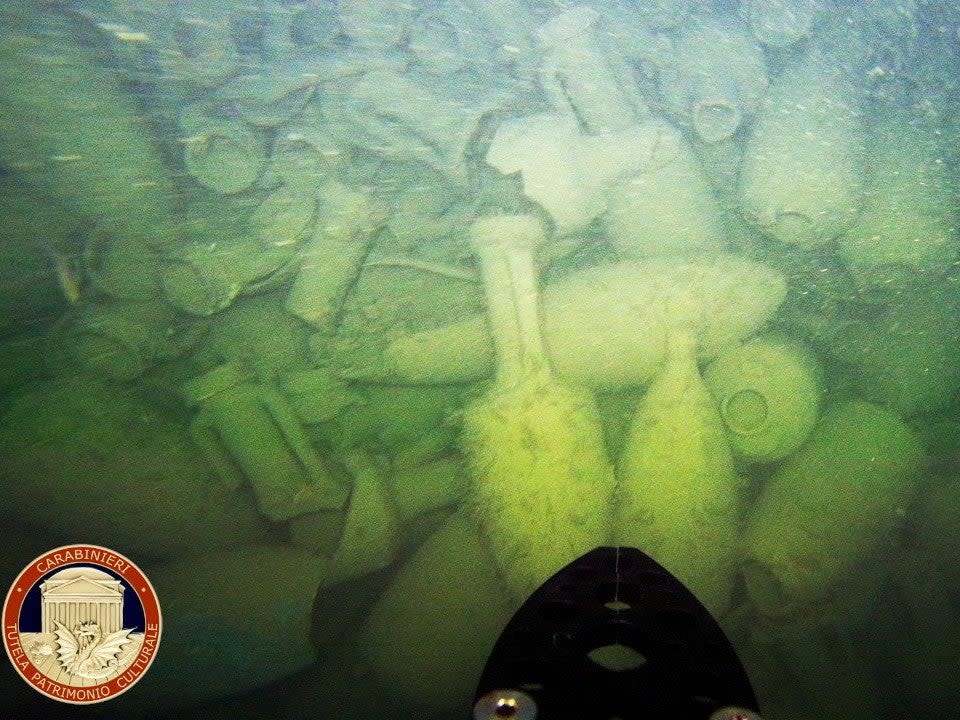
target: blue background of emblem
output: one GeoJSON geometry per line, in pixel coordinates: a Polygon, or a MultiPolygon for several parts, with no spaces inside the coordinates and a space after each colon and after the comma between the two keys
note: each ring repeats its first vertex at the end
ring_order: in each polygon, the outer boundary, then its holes
{"type": "Polygon", "coordinates": [[[41,632],[41,592],[40,587],[43,581],[58,572],[69,567],[93,566],[97,569],[109,574],[116,579],[121,581],[124,588],[123,617],[123,628],[143,633],[145,629],[145,621],[143,608],[138,596],[131,586],[130,582],[117,573],[106,567],[88,562],[80,562],[63,565],[41,577],[27,593],[20,611],[19,620],[19,632],[41,632]]]}

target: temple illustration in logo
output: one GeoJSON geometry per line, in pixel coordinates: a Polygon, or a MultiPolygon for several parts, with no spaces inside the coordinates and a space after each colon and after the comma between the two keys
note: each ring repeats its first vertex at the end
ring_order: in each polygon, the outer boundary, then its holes
{"type": "Polygon", "coordinates": [[[67,685],[84,685],[91,680],[106,681],[120,674],[136,656],[143,639],[142,633],[123,628],[124,587],[122,582],[106,572],[91,566],[68,567],[55,573],[40,584],[40,633],[21,632],[21,641],[37,669],[49,677],[67,685]]]}
{"type": "Polygon", "coordinates": [[[123,614],[123,585],[107,573],[92,567],[65,569],[53,575],[41,584],[42,621],[41,633],[54,633],[56,620],[68,628],[73,628],[78,622],[95,622],[104,633],[111,633],[121,629],[123,614]]]}

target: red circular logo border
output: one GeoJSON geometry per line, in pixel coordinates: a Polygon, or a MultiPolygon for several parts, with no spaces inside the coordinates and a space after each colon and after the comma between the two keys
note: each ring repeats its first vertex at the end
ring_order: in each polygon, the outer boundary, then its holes
{"type": "Polygon", "coordinates": [[[54,548],[31,561],[17,577],[7,593],[2,610],[4,647],[8,657],[19,675],[38,692],[54,700],[75,705],[89,705],[112,699],[130,689],[146,673],[156,656],[162,632],[162,618],[156,592],[146,575],[128,558],[112,549],[97,545],[74,544],[54,548]],[[119,676],[107,682],[83,688],[68,686],[53,680],[39,671],[20,646],[19,633],[19,617],[25,597],[41,577],[58,568],[78,564],[85,564],[102,567],[121,576],[136,594],[143,608],[145,628],[145,639],[136,657],[119,676]],[[64,695],[78,690],[95,691],[100,695],[92,699],[72,700],[44,689],[41,684],[46,687],[56,686],[64,695]],[[87,554],[89,550],[102,553],[106,558],[103,562],[86,557],[63,559],[67,552],[87,554]],[[22,668],[25,660],[33,671],[30,676],[22,668]],[[19,651],[13,651],[11,634],[19,651]],[[152,642],[146,643],[152,634],[152,642]]]}

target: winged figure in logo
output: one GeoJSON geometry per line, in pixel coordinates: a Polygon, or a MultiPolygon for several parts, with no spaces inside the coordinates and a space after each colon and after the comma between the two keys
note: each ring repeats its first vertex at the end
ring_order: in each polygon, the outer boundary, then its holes
{"type": "Polygon", "coordinates": [[[55,619],[55,632],[59,645],[57,652],[60,664],[67,672],[80,677],[95,679],[100,679],[109,675],[117,670],[118,664],[117,658],[124,645],[132,641],[128,636],[132,630],[122,629],[104,636],[102,629],[96,622],[88,621],[77,623],[72,631],[55,619]]]}

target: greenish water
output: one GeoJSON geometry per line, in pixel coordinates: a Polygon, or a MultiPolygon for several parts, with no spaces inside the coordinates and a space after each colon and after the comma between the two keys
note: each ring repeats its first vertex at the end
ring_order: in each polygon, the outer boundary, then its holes
{"type": "Polygon", "coordinates": [[[960,275],[958,216],[960,8],[956,3],[879,1],[629,2],[286,0],[25,0],[0,7],[0,475],[4,584],[43,550],[73,542],[107,545],[135,560],[158,587],[165,630],[155,665],[123,699],[86,709],[44,701],[5,665],[0,678],[0,708],[70,717],[250,717],[467,717],[478,675],[502,627],[532,589],[595,545],[639,546],[683,580],[718,618],[745,662],[766,719],[952,717],[960,713],[954,679],[960,671],[960,275]]]}

